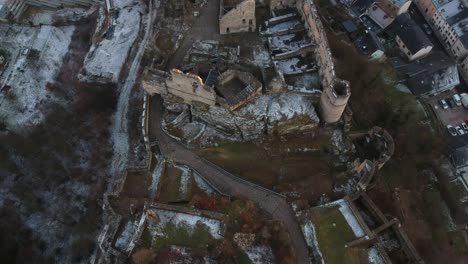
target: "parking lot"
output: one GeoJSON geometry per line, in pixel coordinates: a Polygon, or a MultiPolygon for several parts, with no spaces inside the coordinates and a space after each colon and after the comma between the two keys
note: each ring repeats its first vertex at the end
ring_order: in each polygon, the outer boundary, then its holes
{"type": "Polygon", "coordinates": [[[439,101],[443,99],[448,102],[447,98],[452,98],[452,96],[457,93],[460,94],[455,88],[451,90],[429,98],[425,101],[430,105],[434,112],[441,125],[447,134],[451,144],[455,147],[463,145],[468,145],[468,131],[466,131],[465,135],[451,136],[448,132],[446,126],[450,125],[454,127],[460,126],[461,128],[461,123],[466,119],[468,119],[468,109],[463,106],[454,106],[447,109],[443,109],[439,101]]]}

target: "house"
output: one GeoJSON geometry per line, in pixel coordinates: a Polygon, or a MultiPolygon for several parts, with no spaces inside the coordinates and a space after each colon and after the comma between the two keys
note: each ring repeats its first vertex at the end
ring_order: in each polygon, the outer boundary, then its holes
{"type": "Polygon", "coordinates": [[[457,67],[456,63],[444,53],[440,51],[437,51],[422,59],[411,62],[407,62],[401,58],[398,57],[390,58],[389,61],[396,71],[400,81],[406,83],[409,88],[414,95],[425,97],[437,94],[452,89],[460,83],[457,67]]]}
{"type": "Polygon", "coordinates": [[[468,56],[467,56],[460,65],[459,67],[461,75],[462,75],[462,77],[467,84],[468,82],[468,56]]]}
{"type": "Polygon", "coordinates": [[[461,61],[468,55],[468,2],[464,0],[415,0],[414,2],[436,34],[436,35],[446,48],[453,56],[456,60],[461,61]]]}
{"type": "Polygon", "coordinates": [[[220,34],[226,34],[244,32],[255,32],[256,28],[255,9],[255,0],[220,0],[220,9],[219,26],[220,34]]]}
{"type": "Polygon", "coordinates": [[[355,46],[364,54],[371,60],[380,60],[384,58],[385,54],[385,49],[382,43],[375,33],[371,31],[367,31],[365,35],[362,35],[358,36],[354,42],[355,46]]]}
{"type": "Polygon", "coordinates": [[[401,52],[406,56],[409,61],[413,61],[424,57],[428,55],[433,50],[433,45],[431,42],[419,26],[412,19],[408,13],[403,13],[396,18],[392,26],[395,28],[391,29],[395,32],[395,37],[396,43],[401,52]]]}

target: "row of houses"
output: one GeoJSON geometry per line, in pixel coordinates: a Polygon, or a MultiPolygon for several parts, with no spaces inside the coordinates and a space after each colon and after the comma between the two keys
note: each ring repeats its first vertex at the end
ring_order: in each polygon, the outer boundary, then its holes
{"type": "MultiPolygon", "coordinates": [[[[468,82],[468,58],[466,58],[466,33],[458,29],[468,18],[466,14],[466,4],[457,0],[452,0],[450,6],[457,2],[457,9],[453,9],[450,13],[441,7],[439,11],[435,9],[431,11],[426,8],[432,0],[421,0],[413,2],[428,22],[421,27],[423,22],[417,23],[413,17],[418,10],[410,9],[412,1],[403,0],[356,0],[349,3],[351,9],[360,19],[367,29],[365,36],[360,36],[355,42],[356,46],[372,59],[383,57],[383,53],[391,49],[388,45],[385,49],[380,40],[383,38],[386,43],[392,43],[399,50],[400,56],[391,55],[390,63],[395,69],[401,82],[406,84],[413,94],[420,96],[427,96],[449,90],[460,84],[459,73],[468,82]],[[439,48],[435,48],[437,43],[433,43],[427,34],[432,34],[429,25],[443,44],[451,57],[447,55],[439,48]],[[438,12],[445,14],[445,26],[441,26],[442,22],[438,12]],[[449,27],[450,23],[457,26],[457,30],[453,30],[449,27]]],[[[438,1],[437,5],[447,7],[448,0],[433,0],[438,1]],[[447,3],[438,3],[443,1],[447,3]]]]}

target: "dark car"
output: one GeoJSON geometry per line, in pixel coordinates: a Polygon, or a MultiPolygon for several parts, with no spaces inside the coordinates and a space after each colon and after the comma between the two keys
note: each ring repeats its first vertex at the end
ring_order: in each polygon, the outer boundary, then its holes
{"type": "Polygon", "coordinates": [[[451,97],[447,98],[445,100],[449,106],[451,108],[455,107],[456,104],[455,103],[451,97]]]}
{"type": "Polygon", "coordinates": [[[447,124],[447,129],[450,135],[453,136],[457,136],[458,134],[456,128],[452,127],[454,126],[448,125],[447,124]]]}

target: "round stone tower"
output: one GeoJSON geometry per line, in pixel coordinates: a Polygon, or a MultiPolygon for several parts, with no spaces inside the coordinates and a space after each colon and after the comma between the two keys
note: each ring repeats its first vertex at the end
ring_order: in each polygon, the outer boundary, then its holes
{"type": "Polygon", "coordinates": [[[323,121],[327,123],[334,123],[339,121],[345,109],[350,96],[349,82],[342,80],[335,79],[330,87],[325,87],[322,93],[320,101],[320,105],[322,116],[323,121]]]}

